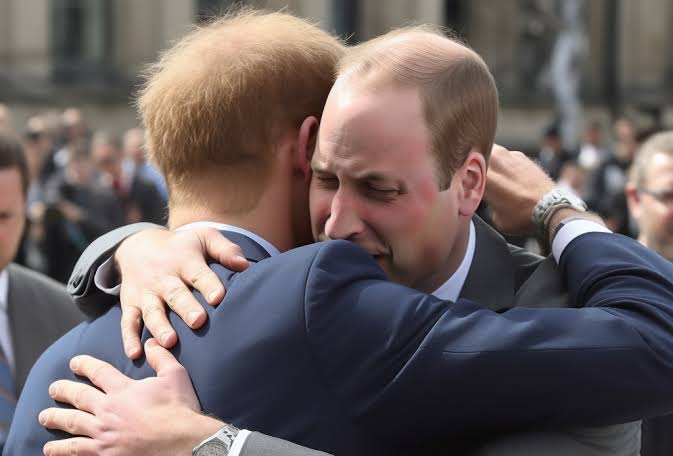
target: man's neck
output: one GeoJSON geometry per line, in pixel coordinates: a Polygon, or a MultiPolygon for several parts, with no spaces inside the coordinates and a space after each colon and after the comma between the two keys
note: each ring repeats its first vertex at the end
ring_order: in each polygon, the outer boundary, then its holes
{"type": "Polygon", "coordinates": [[[428,293],[432,293],[451,279],[461,265],[466,256],[469,240],[470,233],[471,219],[468,219],[466,223],[459,229],[448,257],[443,265],[435,273],[428,277],[421,283],[413,285],[413,287],[428,293]]]}
{"type": "Polygon", "coordinates": [[[473,222],[470,222],[468,234],[468,241],[465,247],[465,252],[460,260],[460,263],[448,279],[434,290],[432,294],[439,298],[454,301],[458,299],[462,292],[473,262],[476,249],[476,229],[473,222]]]}
{"type": "Polygon", "coordinates": [[[188,224],[198,222],[212,222],[229,225],[244,229],[256,234],[269,242],[282,252],[290,249],[294,247],[291,235],[288,230],[280,229],[279,218],[269,212],[265,213],[256,211],[246,214],[228,214],[224,213],[220,214],[208,211],[200,211],[192,209],[189,213],[178,211],[169,213],[169,229],[175,229],[188,224]]]}
{"type": "Polygon", "coordinates": [[[168,227],[172,230],[191,223],[208,221],[235,226],[252,232],[269,242],[282,252],[296,247],[291,228],[290,209],[287,202],[290,197],[281,188],[276,191],[268,191],[262,195],[257,205],[249,211],[237,211],[217,210],[217,208],[227,208],[226,202],[203,199],[197,204],[173,205],[169,208],[169,216],[168,227]]]}

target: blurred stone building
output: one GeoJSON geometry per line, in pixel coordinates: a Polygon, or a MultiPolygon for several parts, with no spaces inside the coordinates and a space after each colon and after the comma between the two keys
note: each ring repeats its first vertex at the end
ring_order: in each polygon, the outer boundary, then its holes
{"type": "MultiPolygon", "coordinates": [[[[129,102],[144,64],[156,59],[158,52],[185,33],[194,24],[222,11],[235,2],[278,9],[284,7],[297,14],[314,20],[353,43],[373,37],[399,25],[411,22],[433,22],[450,28],[483,56],[494,73],[499,86],[503,108],[499,132],[500,141],[512,146],[523,147],[536,143],[542,130],[554,117],[554,104],[550,89],[549,62],[560,27],[558,0],[276,0],[236,2],[229,0],[0,0],[0,102],[12,106],[18,127],[29,114],[46,107],[81,106],[93,127],[121,130],[138,123],[129,102]]],[[[606,120],[624,110],[634,111],[656,123],[673,126],[673,53],[669,47],[673,40],[673,2],[666,0],[584,0],[582,16],[585,44],[575,63],[581,78],[580,97],[586,115],[606,120]]]]}

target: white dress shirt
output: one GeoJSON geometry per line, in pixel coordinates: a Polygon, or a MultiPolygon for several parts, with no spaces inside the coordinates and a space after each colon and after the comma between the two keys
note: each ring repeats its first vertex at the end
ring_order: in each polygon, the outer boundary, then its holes
{"type": "Polygon", "coordinates": [[[8,312],[9,275],[7,269],[0,271],[0,345],[7,359],[8,364],[13,372],[15,368],[14,356],[8,312]]]}
{"type": "MultiPolygon", "coordinates": [[[[473,260],[476,247],[476,230],[472,220],[470,224],[467,249],[464,257],[455,273],[432,294],[442,300],[456,301],[463,287],[473,260]]],[[[553,241],[552,252],[558,264],[563,252],[570,242],[581,235],[591,232],[610,232],[607,228],[595,222],[580,219],[571,221],[561,228],[553,241]]],[[[182,226],[176,230],[184,230],[202,227],[213,227],[219,230],[224,230],[238,233],[247,236],[262,246],[272,256],[280,253],[276,247],[256,234],[244,229],[229,225],[213,222],[197,222],[182,226]]],[[[110,294],[119,294],[120,285],[110,285],[112,263],[111,258],[99,267],[96,272],[94,282],[98,288],[110,294]]],[[[249,430],[241,429],[233,443],[229,453],[230,456],[239,456],[245,442],[250,434],[249,430]]]]}

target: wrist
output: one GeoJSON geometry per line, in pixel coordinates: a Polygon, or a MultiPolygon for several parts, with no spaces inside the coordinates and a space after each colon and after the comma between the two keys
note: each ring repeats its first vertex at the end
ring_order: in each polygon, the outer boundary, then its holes
{"type": "Polygon", "coordinates": [[[534,207],[532,215],[532,221],[536,228],[538,238],[543,247],[548,247],[550,239],[559,223],[564,219],[569,217],[580,216],[587,211],[587,205],[575,194],[571,191],[560,187],[556,187],[544,194],[534,207]]]}
{"type": "Polygon", "coordinates": [[[195,416],[188,416],[183,423],[183,439],[184,444],[179,447],[184,450],[175,454],[192,454],[193,449],[206,439],[219,431],[225,424],[225,423],[213,417],[211,417],[194,411],[195,416]]]}
{"type": "Polygon", "coordinates": [[[224,423],[218,430],[203,440],[193,448],[192,453],[193,456],[212,456],[216,455],[221,456],[227,456],[234,449],[236,441],[240,431],[239,429],[232,425],[224,423]]]}

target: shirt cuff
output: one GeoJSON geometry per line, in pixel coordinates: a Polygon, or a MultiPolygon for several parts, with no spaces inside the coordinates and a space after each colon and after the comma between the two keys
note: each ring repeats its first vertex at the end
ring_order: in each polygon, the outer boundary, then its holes
{"type": "Polygon", "coordinates": [[[244,444],[251,432],[249,430],[241,429],[238,433],[232,445],[228,454],[230,456],[239,456],[244,444]]]}
{"type": "Polygon", "coordinates": [[[98,289],[109,295],[120,296],[121,283],[116,284],[114,283],[117,276],[114,270],[114,261],[112,256],[98,267],[94,276],[94,283],[98,289]]]}
{"type": "Polygon", "coordinates": [[[576,220],[571,220],[560,229],[554,238],[552,246],[552,252],[557,264],[559,262],[564,250],[573,240],[582,235],[587,233],[596,232],[613,233],[604,226],[596,222],[589,220],[578,219],[576,220]]]}

